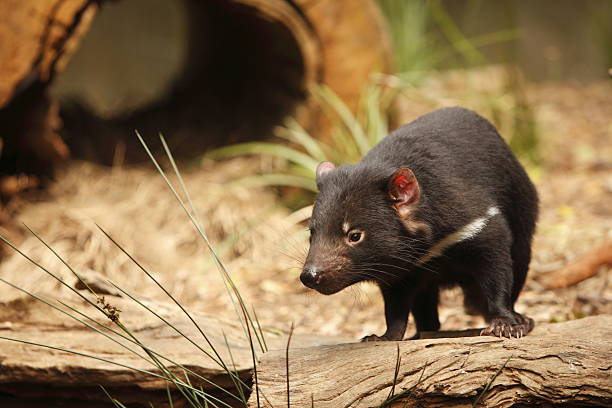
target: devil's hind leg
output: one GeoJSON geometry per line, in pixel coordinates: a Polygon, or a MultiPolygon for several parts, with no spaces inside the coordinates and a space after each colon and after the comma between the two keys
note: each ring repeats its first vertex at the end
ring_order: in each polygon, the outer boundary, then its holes
{"type": "MultiPolygon", "coordinates": [[[[488,232],[487,236],[482,236],[474,257],[473,277],[485,301],[486,307],[485,317],[489,322],[489,326],[483,330],[481,334],[508,337],[521,337],[529,332],[533,326],[532,322],[514,311],[515,292],[516,288],[514,263],[512,256],[512,235],[506,223],[501,218],[496,224],[492,225],[488,232]]],[[[520,286],[525,282],[523,277],[520,286]]]]}
{"type": "MultiPolygon", "coordinates": [[[[513,270],[513,286],[511,299],[514,311],[514,305],[524,285],[529,268],[531,257],[531,236],[530,234],[526,236],[524,235],[515,236],[511,250],[513,270]]],[[[514,313],[518,320],[527,327],[530,332],[534,325],[533,319],[515,312],[514,313]]]]}

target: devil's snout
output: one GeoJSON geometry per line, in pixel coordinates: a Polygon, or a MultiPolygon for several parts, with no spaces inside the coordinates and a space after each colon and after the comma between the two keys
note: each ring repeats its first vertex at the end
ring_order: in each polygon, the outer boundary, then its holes
{"type": "Polygon", "coordinates": [[[323,294],[327,295],[335,293],[348,286],[351,282],[347,275],[348,259],[338,256],[334,258],[319,258],[309,255],[306,261],[300,277],[301,282],[307,287],[315,290],[323,294]]]}
{"type": "Polygon", "coordinates": [[[316,266],[310,265],[304,267],[303,271],[300,276],[301,282],[306,286],[313,289],[316,289],[317,285],[321,282],[322,270],[316,266]]]}

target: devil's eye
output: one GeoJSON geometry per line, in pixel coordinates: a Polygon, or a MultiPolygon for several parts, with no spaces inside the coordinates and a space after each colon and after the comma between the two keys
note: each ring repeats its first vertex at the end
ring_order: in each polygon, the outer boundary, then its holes
{"type": "Polygon", "coordinates": [[[353,231],[354,232],[350,232],[348,235],[349,242],[354,243],[355,243],[359,242],[362,238],[363,235],[362,232],[357,232],[353,231]]]}

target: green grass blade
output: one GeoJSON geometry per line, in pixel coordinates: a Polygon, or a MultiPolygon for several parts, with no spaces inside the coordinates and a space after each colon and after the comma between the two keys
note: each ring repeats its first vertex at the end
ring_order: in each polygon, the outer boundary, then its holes
{"type": "Polygon", "coordinates": [[[345,103],[340,98],[337,94],[333,92],[330,88],[323,85],[319,89],[318,93],[320,97],[325,103],[329,105],[338,116],[349,131],[359,149],[361,155],[363,156],[369,151],[371,147],[368,142],[366,135],[362,127],[354,115],[345,103]]]}
{"type": "Polygon", "coordinates": [[[252,307],[252,312],[256,322],[257,323],[257,327],[261,337],[261,339],[263,342],[264,347],[265,351],[268,351],[268,349],[267,345],[265,341],[265,338],[262,326],[259,321],[256,311],[254,307],[252,307]]]}
{"type": "MultiPolygon", "coordinates": [[[[146,357],[105,333],[92,325],[60,308],[41,296],[37,295],[22,288],[0,277],[0,282],[10,286],[54,309],[71,318],[79,322],[97,333],[102,335],[127,350],[131,353],[141,358],[145,361],[152,364],[154,363],[146,358],[146,357]]],[[[94,322],[103,328],[111,331],[127,340],[132,341],[123,335],[114,331],[113,329],[108,328],[91,318],[78,311],[77,312],[90,320],[94,322]]],[[[64,306],[74,311],[77,311],[75,309],[61,301],[58,301],[64,306]]]]}
{"type": "Polygon", "coordinates": [[[382,88],[379,86],[369,85],[364,92],[363,102],[366,119],[367,132],[369,145],[373,147],[387,135],[388,131],[388,123],[384,112],[387,107],[383,106],[381,101],[382,95],[382,88]]]}
{"type": "MultiPolygon", "coordinates": [[[[227,339],[227,337],[224,331],[222,331],[222,332],[224,339],[225,344],[229,354],[231,363],[233,368],[237,376],[237,370],[236,365],[231,348],[227,339]]],[[[248,402],[248,399],[244,392],[244,391],[242,387],[237,387],[237,389],[240,395],[241,400],[246,406],[248,402]]],[[[250,388],[247,390],[250,391],[250,388]]]]}
{"type": "Polygon", "coordinates": [[[327,157],[323,149],[324,143],[315,139],[293,118],[290,118],[285,121],[285,127],[281,129],[278,136],[287,140],[298,144],[303,147],[310,156],[317,161],[326,161],[327,157]]]}
{"type": "Polygon", "coordinates": [[[170,408],[174,408],[173,399],[171,394],[169,385],[167,383],[166,387],[166,391],[168,400],[170,407],[170,408]]]}
{"type": "MultiPolygon", "coordinates": [[[[137,136],[154,165],[184,211],[191,221],[193,225],[206,244],[216,262],[217,265],[220,272],[231,288],[230,297],[232,293],[236,296],[238,303],[247,323],[246,326],[249,324],[253,325],[252,319],[251,319],[243,299],[238,289],[232,279],[225,265],[217,253],[200,224],[187,209],[174,187],[167,177],[159,164],[144,141],[140,134],[136,131],[137,136]]],[[[242,316],[237,312],[237,316],[242,323],[242,316]]]]}
{"type": "Polygon", "coordinates": [[[455,49],[462,55],[469,65],[475,65],[483,63],[486,61],[484,56],[465,36],[457,26],[442,5],[439,0],[430,0],[429,4],[432,17],[438,24],[442,32],[452,44],[455,49]]]}
{"type": "Polygon", "coordinates": [[[476,407],[484,395],[490,388],[495,379],[500,375],[502,371],[506,366],[509,361],[513,356],[514,355],[510,355],[507,359],[499,368],[494,374],[490,380],[485,386],[482,391],[474,401],[472,404],[472,408],[476,407]]]}
{"type": "Polygon", "coordinates": [[[247,325],[248,335],[251,352],[252,356],[253,366],[254,378],[254,382],[256,393],[256,395],[257,407],[260,408],[260,396],[258,383],[258,379],[257,360],[253,343],[251,335],[250,326],[247,325]]]}
{"type": "Polygon", "coordinates": [[[24,227],[32,234],[48,249],[66,266],[69,270],[87,289],[91,293],[97,298],[99,297],[97,294],[80,276],[54,249],[35,232],[27,225],[24,223],[24,227]]]}
{"type": "MultiPolygon", "coordinates": [[[[221,358],[216,351],[214,347],[206,335],[191,315],[169,292],[166,288],[162,285],[129,253],[102,228],[96,224],[96,225],[105,236],[115,245],[142,271],[174,302],[194,325],[199,332],[212,349],[216,356],[215,362],[224,368],[225,366],[221,358]]],[[[144,306],[143,304],[116,285],[110,282],[114,287],[120,290],[135,301],[144,306]]],[[[170,323],[164,320],[169,326],[173,327],[170,323]]],[[[152,309],[146,308],[153,313],[152,309]]],[[[161,318],[158,314],[154,314],[158,317],[161,318]]],[[[195,346],[198,343],[192,342],[195,346]]],[[[188,337],[183,335],[186,339],[188,337]]],[[[205,351],[202,348],[201,351],[205,351]]]]}
{"type": "MultiPolygon", "coordinates": [[[[133,344],[145,349],[150,353],[185,371],[201,380],[214,388],[218,389],[220,392],[225,393],[230,397],[237,398],[237,396],[226,389],[222,387],[203,376],[175,361],[146,346],[141,341],[134,340],[134,336],[129,337],[109,327],[103,325],[86,315],[61,301],[58,301],[64,306],[76,313],[95,323],[101,327],[112,332],[114,334],[133,344]]],[[[131,349],[129,349],[123,344],[117,341],[105,333],[101,332],[94,327],[92,329],[108,338],[112,341],[127,349],[134,354],[142,358],[146,361],[159,368],[159,361],[156,363],[148,359],[131,349]]],[[[79,319],[69,314],[67,315],[89,327],[86,322],[83,322],[79,319]]],[[[66,312],[59,309],[58,310],[64,313],[66,312]]],[[[30,294],[31,296],[36,297],[36,295],[30,294]]],[[[48,306],[54,307],[52,304],[48,306]]],[[[17,287],[18,290],[23,290],[17,287]]]]}
{"type": "Polygon", "coordinates": [[[307,169],[303,167],[299,166],[292,165],[288,165],[285,173],[282,174],[286,174],[305,178],[315,180],[316,176],[316,169],[307,169]]]}
{"type": "Polygon", "coordinates": [[[211,158],[216,159],[238,157],[250,154],[261,154],[281,158],[308,168],[316,168],[318,161],[295,149],[283,145],[264,142],[248,142],[228,146],[216,149],[206,154],[205,158],[211,158]]]}
{"type": "MultiPolygon", "coordinates": [[[[182,175],[177,166],[171,151],[162,133],[159,134],[159,137],[176,176],[187,199],[191,213],[188,212],[178,195],[170,184],[163,171],[157,164],[154,157],[150,153],[143,140],[137,132],[140,141],[144,146],[155,165],[166,181],[170,188],[174,193],[177,199],[187,214],[191,219],[198,231],[204,231],[196,210],[182,175]]],[[[233,306],[241,326],[245,330],[245,324],[242,320],[241,316],[225,276],[222,271],[222,282],[233,306]]],[[[213,254],[213,258],[215,258],[215,262],[220,262],[215,254],[213,254]]],[[[212,248],[209,244],[208,247],[212,253],[212,248]]],[[[208,238],[205,239],[208,245],[208,238]]]]}
{"type": "Polygon", "coordinates": [[[287,408],[290,408],[290,387],[289,364],[289,351],[291,339],[293,334],[294,326],[293,322],[292,322],[289,334],[285,351],[286,373],[286,382],[287,404],[287,408]]]}
{"type": "Polygon", "coordinates": [[[115,407],[120,408],[127,408],[122,403],[112,397],[103,386],[100,386],[100,387],[115,407]]]}
{"type": "Polygon", "coordinates": [[[2,336],[0,336],[0,339],[39,347],[59,351],[92,359],[100,361],[124,368],[152,376],[158,378],[169,381],[172,381],[168,378],[164,377],[164,376],[150,371],[141,369],[97,356],[72,350],[34,342],[2,336]]]}
{"type": "MultiPolygon", "coordinates": [[[[163,135],[160,132],[159,136],[167,156],[179,181],[184,194],[185,194],[193,216],[198,224],[201,224],[196,210],[183,178],[163,135]]],[[[260,346],[263,342],[263,351],[267,351],[267,346],[265,342],[264,334],[258,321],[259,332],[255,330],[260,346]]],[[[240,235],[244,234],[246,230],[247,230],[253,227],[249,224],[243,231],[239,231],[240,235]]],[[[225,280],[223,280],[227,291],[233,301],[225,280]]],[[[263,221],[266,217],[256,217],[263,221]]],[[[253,312],[255,315],[255,310],[253,307],[253,312]]]]}
{"type": "MultiPolygon", "coordinates": [[[[414,385],[398,394],[396,394],[382,403],[379,408],[384,408],[389,406],[393,403],[403,398],[407,398],[411,396],[416,388],[424,381],[424,377],[425,369],[429,366],[429,362],[426,362],[424,365],[418,380],[414,385]]],[[[432,378],[435,375],[448,368],[456,362],[454,361],[446,365],[431,373],[426,379],[432,378]]]]}
{"type": "Polygon", "coordinates": [[[340,126],[336,126],[331,133],[332,148],[329,155],[331,161],[337,164],[353,163],[359,161],[363,156],[357,143],[355,138],[346,127],[340,126]]]}
{"type": "Polygon", "coordinates": [[[387,18],[388,23],[392,37],[394,48],[394,57],[396,68],[398,72],[404,72],[416,69],[429,68],[423,65],[422,57],[430,47],[430,36],[427,31],[430,14],[429,9],[426,2],[420,0],[416,1],[412,0],[377,0],[387,18]]]}
{"type": "Polygon", "coordinates": [[[34,265],[52,277],[57,281],[63,286],[67,288],[71,291],[76,294],[82,299],[108,317],[108,314],[101,308],[97,304],[93,302],[71,286],[69,285],[56,275],[51,272],[39,263],[31,258],[26,254],[20,250],[14,245],[4,237],[0,234],[0,240],[6,244],[34,265]]]}
{"type": "Polygon", "coordinates": [[[269,173],[242,178],[228,183],[228,188],[239,187],[249,188],[264,187],[270,187],[285,186],[302,188],[309,191],[316,192],[318,191],[315,180],[310,177],[299,176],[279,173],[269,173]]]}
{"type": "Polygon", "coordinates": [[[395,389],[400,369],[401,362],[401,358],[399,344],[397,344],[397,350],[396,363],[395,367],[393,380],[392,385],[392,387],[389,394],[387,398],[387,400],[389,400],[394,397],[395,393],[395,389]]]}
{"type": "MultiPolygon", "coordinates": [[[[235,371],[230,370],[220,357],[217,357],[221,360],[218,360],[208,351],[204,349],[198,344],[196,343],[188,336],[166,319],[160,315],[133,295],[122,288],[109,281],[109,284],[113,285],[113,286],[156,317],[182,337],[184,338],[193,345],[200,351],[216,363],[229,375],[231,380],[233,381],[236,388],[243,387],[248,390],[250,387],[242,381],[235,371]]],[[[207,342],[216,356],[218,353],[212,344],[213,343],[207,342]]],[[[183,369],[185,368],[179,364],[173,363],[183,369]]]]}
{"type": "MultiPolygon", "coordinates": [[[[213,349],[214,356],[208,351],[202,348],[199,344],[195,343],[192,339],[175,326],[162,316],[160,315],[133,295],[122,288],[109,281],[110,284],[123,293],[135,302],[159,319],[165,324],[176,332],[197,348],[200,351],[210,358],[222,368],[226,372],[230,375],[230,378],[239,381],[235,385],[236,387],[241,386],[249,388],[233,371],[228,368],[211,342],[207,340],[207,344],[213,349]]],[[[208,339],[208,337],[204,338],[208,339]]]]}
{"type": "Polygon", "coordinates": [[[225,365],[210,341],[206,335],[205,339],[213,352],[212,354],[201,346],[188,336],[166,319],[126,290],[122,288],[110,281],[107,281],[113,286],[156,317],[182,337],[184,338],[218,365],[225,370],[225,365]]]}
{"type": "MultiPolygon", "coordinates": [[[[0,277],[0,281],[56,310],[78,322],[115,343],[147,362],[158,368],[163,369],[157,364],[144,356],[111,336],[76,316],[71,314],[55,305],[48,300],[24,289],[0,277]]],[[[181,364],[176,362],[149,349],[143,343],[136,341],[129,337],[109,327],[103,325],[90,317],[61,301],[59,301],[60,304],[102,328],[109,331],[125,340],[142,348],[146,348],[150,352],[155,354],[172,364],[185,369],[181,364]]],[[[232,397],[236,398],[236,396],[227,390],[191,370],[187,369],[191,373],[207,383],[232,397]]]]}
{"type": "MultiPolygon", "coordinates": [[[[194,325],[206,340],[207,337],[199,326],[195,321],[191,315],[182,305],[164,286],[160,284],[158,280],[150,273],[121,245],[105,230],[100,226],[96,224],[97,228],[122,252],[150,279],[175,303],[194,325]]],[[[113,285],[117,288],[119,286],[113,285]]]]}
{"type": "MultiPolygon", "coordinates": [[[[186,371],[212,386],[219,389],[220,391],[228,393],[231,396],[236,396],[225,389],[219,386],[215,383],[197,373],[196,372],[185,367],[181,364],[153,350],[146,346],[141,342],[134,340],[133,337],[129,337],[109,327],[103,325],[86,315],[61,301],[58,301],[64,306],[76,313],[95,323],[101,327],[112,332],[114,334],[142,348],[146,348],[151,353],[173,365],[178,367],[186,371]]],[[[104,333],[100,333],[115,342],[117,341],[104,333]]],[[[130,351],[138,356],[142,356],[140,354],[135,352],[130,349],[130,351]]],[[[68,314],[71,318],[81,321],[81,320],[68,314]]],[[[154,364],[153,362],[145,359],[145,360],[154,364]]],[[[123,344],[119,343],[121,346],[125,347],[123,344]]],[[[32,296],[36,297],[36,295],[30,294],[32,296]]],[[[94,327],[93,329],[98,332],[94,327]]],[[[51,305],[49,306],[53,307],[55,306],[51,305]]],[[[86,325],[86,322],[82,323],[86,325]]],[[[60,309],[60,311],[65,312],[60,309]]],[[[21,290],[20,288],[16,288],[21,290]]]]}
{"type": "MultiPolygon", "coordinates": [[[[192,201],[181,174],[175,162],[172,154],[162,134],[160,133],[160,138],[166,153],[171,163],[176,175],[179,180],[182,189],[188,200],[192,213],[190,218],[195,222],[197,229],[203,231],[201,224],[198,218],[192,201]]],[[[253,328],[254,331],[257,335],[257,330],[236,286],[231,278],[224,265],[222,265],[222,268],[225,272],[231,286],[232,286],[234,293],[237,297],[244,314],[245,318],[253,328]]],[[[258,343],[262,352],[266,351],[261,339],[257,336],[258,343]]],[[[231,294],[226,284],[226,289],[231,299],[231,294]]],[[[216,257],[219,263],[221,258],[216,257]]],[[[182,208],[185,208],[184,204],[182,208]]]]}
{"type": "MultiPolygon", "coordinates": [[[[512,41],[520,38],[521,34],[520,30],[516,29],[508,29],[486,34],[469,39],[469,41],[474,47],[479,48],[498,43],[512,41]]],[[[457,49],[452,45],[448,47],[442,47],[435,51],[433,51],[427,56],[430,65],[435,66],[440,65],[445,60],[457,54],[457,49]]]]}
{"type": "MultiPolygon", "coordinates": [[[[154,164],[175,196],[175,197],[194,225],[196,229],[200,232],[213,256],[216,265],[222,264],[216,250],[213,250],[204,231],[196,210],[188,190],[172,154],[165,140],[164,136],[160,132],[159,136],[167,156],[170,161],[176,176],[187,199],[191,212],[187,211],[185,206],[167,177],[149,150],[144,141],[138,132],[135,132],[149,155],[154,164]]],[[[242,328],[246,331],[245,322],[243,322],[237,306],[227,281],[229,274],[221,270],[222,281],[242,328]]]]}

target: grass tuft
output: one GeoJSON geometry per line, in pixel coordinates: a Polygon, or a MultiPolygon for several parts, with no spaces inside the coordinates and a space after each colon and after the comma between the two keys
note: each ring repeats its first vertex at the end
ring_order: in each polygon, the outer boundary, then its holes
{"type": "MultiPolygon", "coordinates": [[[[36,342],[0,336],[1,340],[18,342],[24,344],[52,349],[102,361],[168,381],[167,393],[171,405],[173,404],[169,386],[178,391],[189,405],[196,408],[203,407],[231,407],[227,403],[197,387],[192,385],[190,377],[197,378],[245,406],[251,389],[239,376],[226,338],[232,367],[226,362],[205,333],[192,316],[168,290],[140,263],[104,229],[97,225],[100,232],[122,252],[169,298],[173,301],[193,324],[204,339],[211,351],[205,349],[163,317],[124,289],[109,281],[110,284],[137,304],[144,308],[170,327],[218,365],[227,373],[237,391],[237,395],[209,380],[145,345],[137,337],[121,320],[121,310],[96,293],[70,264],[40,236],[30,228],[26,227],[89,291],[94,296],[94,302],[67,283],[56,273],[52,272],[26,254],[1,235],[0,240],[17,252],[28,261],[64,286],[110,320],[111,326],[107,327],[86,314],[63,302],[58,301],[63,307],[58,306],[46,299],[21,288],[1,278],[0,281],[30,296],[48,306],[66,315],[99,334],[106,337],[145,361],[152,366],[153,371],[140,369],[91,354],[36,342]],[[177,375],[171,367],[182,369],[182,376],[177,375]],[[127,344],[137,345],[145,354],[141,353],[127,344]],[[108,331],[118,337],[111,336],[108,331]]],[[[189,193],[163,136],[159,135],[184,195],[184,201],[152,155],[151,159],[170,189],[210,251],[221,274],[228,294],[231,298],[250,345],[256,379],[257,377],[257,360],[256,343],[262,353],[267,350],[264,333],[253,307],[251,314],[223,262],[218,255],[202,229],[189,193]]],[[[120,402],[113,398],[104,390],[115,406],[123,406],[120,402]]],[[[150,152],[143,139],[138,135],[146,151],[150,152]]]]}
{"type": "Polygon", "coordinates": [[[321,141],[312,136],[295,120],[290,118],[286,120],[284,126],[277,128],[275,141],[242,143],[219,148],[208,153],[204,158],[218,160],[253,155],[259,155],[281,164],[276,172],[269,172],[241,178],[228,185],[229,189],[233,186],[248,187],[292,187],[301,189],[310,193],[316,193],[315,170],[318,164],[323,161],[330,161],[339,165],[357,162],[389,132],[389,117],[393,100],[398,91],[374,80],[364,90],[358,111],[355,115],[336,93],[324,84],[317,89],[316,96],[326,116],[334,126],[328,141],[321,141]]]}

